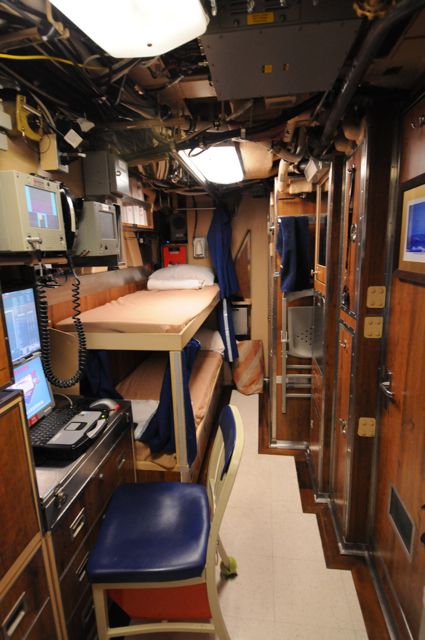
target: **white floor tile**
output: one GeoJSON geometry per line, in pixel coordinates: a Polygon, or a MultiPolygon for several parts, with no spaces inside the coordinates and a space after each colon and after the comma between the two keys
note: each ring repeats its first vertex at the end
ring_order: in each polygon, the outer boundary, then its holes
{"type": "Polygon", "coordinates": [[[227,552],[231,555],[235,555],[242,554],[247,555],[251,554],[257,556],[263,555],[272,557],[272,519],[270,510],[259,508],[229,507],[226,511],[223,521],[220,535],[227,552]]]}
{"type": "Polygon", "coordinates": [[[225,620],[225,621],[231,640],[272,640],[274,636],[274,622],[270,620],[256,619],[250,619],[249,621],[245,621],[237,617],[228,615],[225,620]]]}
{"type": "Polygon", "coordinates": [[[327,627],[319,627],[306,624],[299,624],[297,625],[278,622],[275,625],[273,633],[273,640],[357,640],[353,630],[349,628],[343,629],[338,629],[327,627]]]}
{"type": "Polygon", "coordinates": [[[239,553],[236,549],[234,554],[238,563],[238,576],[232,580],[221,580],[219,586],[220,602],[224,617],[235,617],[246,622],[246,628],[250,629],[250,620],[261,619],[273,621],[274,617],[273,600],[273,560],[271,556],[256,555],[251,553],[239,553]]]}
{"type": "Polygon", "coordinates": [[[322,561],[324,567],[325,563],[323,552],[317,520],[315,514],[291,513],[280,507],[272,509],[272,522],[273,556],[275,557],[322,561]]]}
{"type": "Polygon", "coordinates": [[[334,628],[352,628],[348,602],[346,598],[340,571],[326,569],[321,560],[312,560],[281,558],[273,558],[274,568],[274,587],[275,619],[292,624],[306,624],[319,627],[328,627],[331,623],[334,628]]]}

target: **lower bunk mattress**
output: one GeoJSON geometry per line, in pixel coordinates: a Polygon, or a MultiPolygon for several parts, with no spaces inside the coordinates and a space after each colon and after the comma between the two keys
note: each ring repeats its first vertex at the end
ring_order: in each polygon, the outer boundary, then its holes
{"type": "MultiPolygon", "coordinates": [[[[198,471],[208,443],[215,407],[221,387],[221,375],[223,360],[221,354],[211,351],[199,351],[196,357],[189,382],[189,387],[196,428],[196,432],[198,455],[191,468],[198,471]]],[[[126,400],[159,400],[165,368],[168,361],[168,352],[156,352],[149,355],[133,372],[117,385],[117,390],[126,400]]],[[[136,467],[140,470],[172,470],[176,469],[176,455],[166,453],[153,455],[146,444],[136,440],[135,444],[136,458],[136,467]]]]}

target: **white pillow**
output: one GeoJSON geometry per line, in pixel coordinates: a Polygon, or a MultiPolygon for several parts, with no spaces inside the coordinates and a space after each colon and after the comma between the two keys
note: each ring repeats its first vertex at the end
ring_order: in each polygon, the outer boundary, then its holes
{"type": "Polygon", "coordinates": [[[201,350],[205,350],[214,351],[219,353],[224,356],[225,349],[224,344],[220,334],[218,331],[206,328],[202,328],[195,334],[194,338],[198,340],[201,346],[201,350]]]}
{"type": "Polygon", "coordinates": [[[208,267],[185,264],[179,265],[171,265],[167,267],[156,270],[149,278],[149,280],[198,280],[203,282],[203,286],[212,285],[214,282],[214,273],[212,269],[208,267]]]}
{"type": "Polygon", "coordinates": [[[204,282],[200,280],[152,280],[148,279],[147,286],[147,290],[165,290],[188,289],[198,289],[203,288],[204,282]]]}

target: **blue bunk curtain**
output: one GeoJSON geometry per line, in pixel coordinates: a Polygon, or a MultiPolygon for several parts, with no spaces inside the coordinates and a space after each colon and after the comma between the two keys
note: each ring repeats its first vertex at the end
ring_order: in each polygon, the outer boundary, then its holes
{"type": "Polygon", "coordinates": [[[230,297],[239,291],[239,286],[233,261],[231,254],[231,240],[232,236],[231,219],[230,213],[224,208],[218,205],[215,211],[207,236],[210,253],[212,261],[220,289],[221,302],[218,309],[219,319],[219,328],[225,347],[225,359],[229,362],[233,362],[238,356],[237,348],[232,315],[232,309],[230,297]]]}
{"type": "Polygon", "coordinates": [[[89,350],[87,353],[87,362],[83,377],[80,382],[80,391],[83,396],[91,398],[105,398],[122,399],[122,397],[115,388],[110,373],[108,356],[106,351],[102,350],[89,350]]]}
{"type": "Polygon", "coordinates": [[[280,276],[280,284],[282,292],[289,292],[305,290],[311,287],[311,261],[309,247],[310,240],[309,235],[308,216],[286,216],[280,217],[276,240],[276,250],[281,255],[280,276]]]}
{"type": "MultiPolygon", "coordinates": [[[[161,390],[158,408],[142,435],[140,440],[149,446],[152,453],[174,453],[176,449],[174,426],[170,365],[167,363],[161,390]]],[[[196,429],[189,389],[189,380],[195,358],[201,344],[197,340],[191,339],[181,353],[182,361],[183,389],[186,426],[186,437],[188,461],[189,465],[193,462],[197,454],[196,429]]]]}

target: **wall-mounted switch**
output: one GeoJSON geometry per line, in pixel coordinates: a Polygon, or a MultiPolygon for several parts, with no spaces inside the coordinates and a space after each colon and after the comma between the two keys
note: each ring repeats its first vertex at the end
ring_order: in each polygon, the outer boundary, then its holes
{"type": "Polygon", "coordinates": [[[204,258],[208,256],[207,237],[193,237],[193,258],[204,258]]]}

